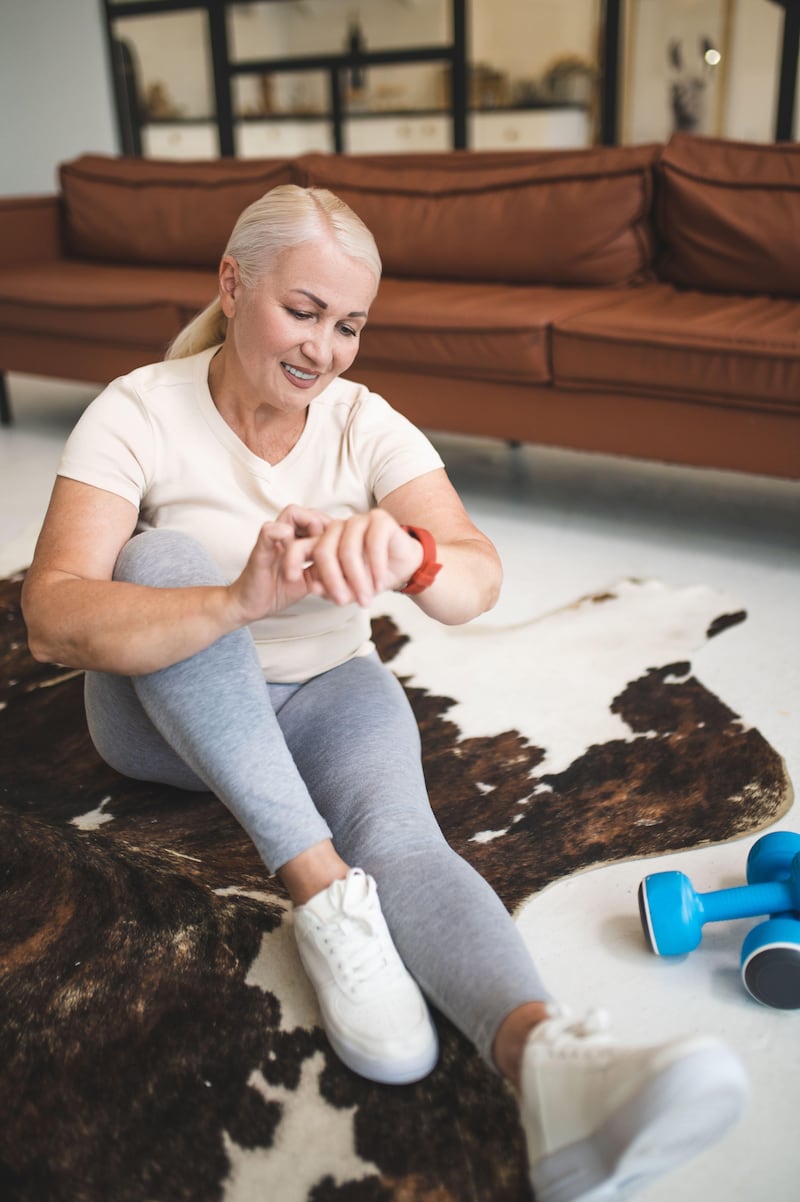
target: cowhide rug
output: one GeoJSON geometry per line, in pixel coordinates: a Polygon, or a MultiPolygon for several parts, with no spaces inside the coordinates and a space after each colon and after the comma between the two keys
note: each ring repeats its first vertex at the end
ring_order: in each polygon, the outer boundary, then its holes
{"type": "MultiPolygon", "coordinates": [[[[33,663],[26,651],[17,579],[0,583],[0,1193],[5,1202],[523,1202],[530,1199],[516,1108],[505,1087],[446,1021],[437,1016],[442,1042],[441,1062],[430,1078],[411,1088],[377,1087],[354,1076],[328,1051],[312,993],[295,957],[285,897],[263,868],[243,833],[215,798],[124,781],[98,761],[84,731],[80,674],[33,663]]],[[[433,806],[451,843],[486,875],[512,911],[553,880],[593,865],[731,839],[774,822],[789,805],[790,789],[778,754],[693,676],[688,656],[744,616],[729,600],[704,589],[672,590],[654,583],[630,582],[513,629],[437,627],[404,598],[391,598],[374,628],[381,653],[403,680],[419,720],[433,806]]]]}

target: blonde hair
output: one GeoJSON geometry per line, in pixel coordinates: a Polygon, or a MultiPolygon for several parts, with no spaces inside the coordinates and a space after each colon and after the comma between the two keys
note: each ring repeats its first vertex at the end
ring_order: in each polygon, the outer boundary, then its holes
{"type": "MultiPolygon", "coordinates": [[[[345,202],[326,189],[281,185],[271,190],[244,210],[236,222],[222,257],[230,256],[237,261],[242,286],[251,287],[268,272],[272,263],[283,250],[330,236],[345,254],[367,265],[375,276],[376,286],[380,279],[382,266],[374,238],[364,223],[345,202]]],[[[228,320],[222,310],[220,300],[217,296],[176,337],[166,351],[165,359],[184,358],[223,342],[226,336],[228,320]]]]}

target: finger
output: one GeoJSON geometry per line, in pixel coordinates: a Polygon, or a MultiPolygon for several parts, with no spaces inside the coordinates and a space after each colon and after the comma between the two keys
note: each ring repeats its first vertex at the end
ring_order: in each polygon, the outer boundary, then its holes
{"type": "Polygon", "coordinates": [[[322,583],[326,595],[338,605],[345,605],[357,600],[356,594],[348,581],[341,561],[340,546],[345,524],[339,521],[333,521],[326,529],[323,535],[316,541],[311,557],[315,571],[314,576],[322,583]]]}
{"type": "Polygon", "coordinates": [[[292,504],[286,507],[279,516],[279,520],[283,519],[291,523],[296,534],[302,537],[307,536],[316,536],[321,534],[333,519],[328,515],[320,511],[292,504]]]}
{"type": "Polygon", "coordinates": [[[394,581],[389,562],[391,540],[400,528],[391,516],[375,509],[370,516],[371,520],[367,528],[365,538],[365,560],[371,575],[375,592],[383,591],[391,587],[394,581]]]}
{"type": "Polygon", "coordinates": [[[375,580],[369,558],[368,537],[373,524],[370,515],[360,515],[347,521],[344,525],[339,545],[339,561],[342,572],[349,587],[361,607],[369,606],[373,600],[376,592],[375,580]]]}
{"type": "Polygon", "coordinates": [[[285,545],[282,567],[283,573],[286,579],[293,582],[299,581],[303,575],[304,571],[312,561],[315,546],[317,542],[317,538],[294,538],[285,545]]]}
{"type": "Polygon", "coordinates": [[[304,569],[303,574],[304,581],[307,591],[312,594],[326,600],[332,601],[334,600],[327,592],[324,585],[319,576],[316,566],[312,563],[304,569]]]}
{"type": "Polygon", "coordinates": [[[264,545],[263,539],[269,542],[280,542],[280,541],[293,538],[295,533],[293,526],[289,522],[278,520],[264,523],[261,527],[259,533],[259,541],[264,545]]]}

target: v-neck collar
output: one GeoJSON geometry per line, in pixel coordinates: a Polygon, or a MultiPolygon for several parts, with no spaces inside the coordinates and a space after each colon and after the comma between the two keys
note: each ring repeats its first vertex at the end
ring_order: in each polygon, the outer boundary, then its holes
{"type": "Polygon", "coordinates": [[[302,454],[316,419],[316,409],[313,401],[309,403],[304,427],[291,450],[277,464],[272,464],[255,453],[243,442],[222,416],[214,403],[208,380],[210,362],[220,347],[213,346],[195,356],[194,373],[194,389],[202,415],[216,438],[228,452],[234,456],[255,475],[269,479],[302,454]]]}

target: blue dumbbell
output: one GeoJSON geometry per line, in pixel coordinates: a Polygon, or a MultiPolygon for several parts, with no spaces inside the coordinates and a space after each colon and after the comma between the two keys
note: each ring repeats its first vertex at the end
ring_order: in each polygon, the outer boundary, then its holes
{"type": "Polygon", "coordinates": [[[652,951],[659,955],[678,955],[688,953],[699,945],[706,922],[772,915],[771,919],[750,932],[743,947],[742,968],[745,985],[754,997],[767,1004],[784,1008],[800,1008],[800,835],[787,832],[774,832],[756,841],[747,860],[747,885],[703,894],[696,893],[687,877],[679,872],[667,872],[649,875],[639,886],[639,904],[642,926],[652,951]]]}

